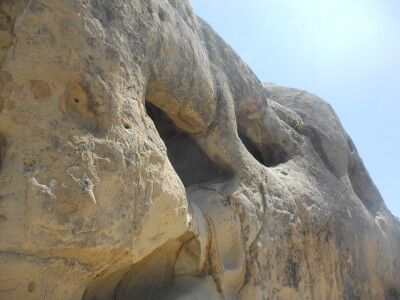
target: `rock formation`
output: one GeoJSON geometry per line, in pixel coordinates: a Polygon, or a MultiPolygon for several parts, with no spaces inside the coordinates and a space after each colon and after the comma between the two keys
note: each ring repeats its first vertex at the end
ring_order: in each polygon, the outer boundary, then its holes
{"type": "Polygon", "coordinates": [[[400,299],[400,230],[369,176],[355,147],[330,106],[320,98],[303,91],[262,83],[230,47],[203,21],[195,16],[187,0],[0,0],[0,299],[400,299]]]}

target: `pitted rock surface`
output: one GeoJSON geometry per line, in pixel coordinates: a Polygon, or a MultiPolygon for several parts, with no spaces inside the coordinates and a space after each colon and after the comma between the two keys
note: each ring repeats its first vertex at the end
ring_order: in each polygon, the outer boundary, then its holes
{"type": "Polygon", "coordinates": [[[263,83],[209,25],[194,14],[187,0],[0,0],[0,299],[400,299],[400,229],[370,177],[353,143],[329,104],[308,92],[263,83]]]}

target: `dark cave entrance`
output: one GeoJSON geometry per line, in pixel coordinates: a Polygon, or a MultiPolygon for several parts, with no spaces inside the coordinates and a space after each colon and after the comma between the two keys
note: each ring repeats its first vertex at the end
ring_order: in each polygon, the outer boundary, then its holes
{"type": "Polygon", "coordinates": [[[166,146],[169,159],[176,172],[182,181],[185,187],[191,186],[191,185],[203,183],[220,179],[224,179],[232,177],[230,173],[218,166],[217,164],[210,160],[197,143],[187,134],[175,126],[172,120],[160,109],[154,105],[146,101],[146,110],[148,115],[152,119],[159,134],[166,146]]]}
{"type": "Polygon", "coordinates": [[[273,143],[266,145],[262,145],[262,151],[260,151],[256,144],[249,138],[239,130],[238,131],[239,137],[246,148],[254,158],[258,160],[262,164],[267,167],[274,167],[286,162],[289,160],[289,156],[280,144],[273,143]]]}

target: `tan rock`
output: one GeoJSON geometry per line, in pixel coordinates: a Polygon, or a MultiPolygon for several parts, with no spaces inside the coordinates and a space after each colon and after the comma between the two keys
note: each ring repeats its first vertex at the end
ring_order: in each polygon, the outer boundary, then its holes
{"type": "Polygon", "coordinates": [[[41,80],[37,81],[36,80],[32,80],[31,83],[31,88],[34,95],[34,98],[37,99],[46,98],[51,96],[51,90],[47,82],[41,80]]]}
{"type": "Polygon", "coordinates": [[[194,15],[187,1],[150,0],[83,1],[41,0],[2,0],[0,4],[0,29],[6,32],[0,42],[0,89],[0,299],[358,299],[397,299],[400,293],[400,239],[399,228],[369,176],[353,144],[329,105],[317,97],[302,91],[261,83],[249,68],[209,25],[194,15]]]}

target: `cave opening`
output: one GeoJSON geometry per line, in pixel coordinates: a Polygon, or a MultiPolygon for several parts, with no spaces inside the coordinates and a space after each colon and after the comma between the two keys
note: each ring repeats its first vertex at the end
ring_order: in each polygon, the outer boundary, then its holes
{"type": "Polygon", "coordinates": [[[262,151],[260,151],[256,144],[248,137],[239,130],[238,131],[239,137],[246,148],[255,159],[262,164],[267,167],[275,167],[279,165],[288,161],[289,157],[288,155],[282,146],[276,143],[271,143],[266,145],[262,145],[262,151]]]}
{"type": "Polygon", "coordinates": [[[224,180],[232,177],[232,174],[222,168],[217,164],[210,160],[193,138],[176,126],[173,122],[161,109],[147,101],[146,102],[146,110],[148,115],[152,120],[160,136],[166,145],[168,157],[171,163],[186,188],[187,187],[197,184],[220,180],[224,180]]]}

